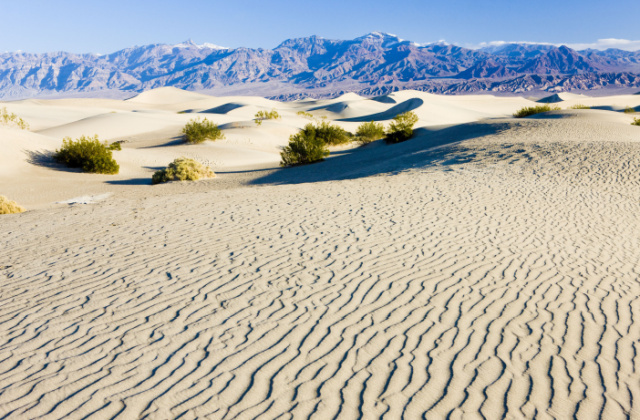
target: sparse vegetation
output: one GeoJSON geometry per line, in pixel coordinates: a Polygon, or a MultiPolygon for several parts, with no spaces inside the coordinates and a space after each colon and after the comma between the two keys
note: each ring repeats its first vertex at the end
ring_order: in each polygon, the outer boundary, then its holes
{"type": "Polygon", "coordinates": [[[17,204],[15,201],[11,200],[4,196],[0,195],[0,214],[13,214],[25,212],[25,208],[17,204]]]}
{"type": "Polygon", "coordinates": [[[366,122],[360,125],[357,130],[355,136],[357,141],[362,144],[367,144],[375,140],[383,138],[385,136],[385,132],[384,128],[382,124],[373,121],[369,122],[366,122]]]}
{"type": "Polygon", "coordinates": [[[634,120],[631,124],[636,126],[640,126],[640,118],[634,118],[634,120]]]}
{"type": "Polygon", "coordinates": [[[405,141],[412,137],[413,133],[413,127],[418,120],[418,116],[409,110],[408,112],[402,113],[393,118],[386,133],[385,140],[388,143],[392,144],[405,141]]]}
{"type": "Polygon", "coordinates": [[[125,140],[121,140],[112,143],[107,146],[109,150],[121,151],[122,149],[121,145],[124,141],[125,140]]]}
{"type": "Polygon", "coordinates": [[[313,115],[311,113],[303,111],[299,111],[298,110],[297,115],[300,116],[311,119],[313,118],[313,115]]]}
{"type": "Polygon", "coordinates": [[[522,118],[537,114],[561,109],[557,106],[552,106],[548,104],[544,104],[546,105],[542,105],[531,107],[524,107],[517,111],[517,112],[512,115],[517,118],[522,118]]]}
{"type": "Polygon", "coordinates": [[[169,164],[167,168],[155,172],[152,177],[152,184],[164,183],[176,180],[185,181],[189,181],[215,177],[215,173],[210,168],[195,160],[182,157],[175,160],[169,164]]]}
{"type": "Polygon", "coordinates": [[[189,143],[201,143],[208,139],[209,140],[216,140],[225,138],[222,132],[215,123],[205,118],[201,120],[198,118],[189,121],[185,126],[182,131],[185,136],[185,140],[189,143]]]}
{"type": "Polygon", "coordinates": [[[9,113],[5,107],[0,110],[0,122],[6,125],[10,125],[15,124],[19,128],[25,130],[29,129],[29,124],[21,118],[14,113],[9,113]]]}
{"type": "Polygon", "coordinates": [[[289,144],[285,147],[281,153],[281,166],[291,166],[311,163],[323,160],[330,153],[327,147],[327,143],[325,138],[321,137],[321,133],[315,125],[309,123],[305,128],[296,134],[290,136],[289,140],[289,144]]]}
{"type": "Polygon", "coordinates": [[[584,105],[580,104],[577,104],[572,106],[568,109],[591,109],[591,107],[589,106],[584,105]]]}
{"type": "Polygon", "coordinates": [[[268,112],[262,110],[257,112],[255,115],[255,121],[257,125],[261,125],[263,120],[277,119],[281,118],[278,112],[274,109],[271,109],[273,110],[268,112]]]}
{"type": "MultiPolygon", "coordinates": [[[[339,145],[347,143],[352,140],[353,135],[342,128],[325,120],[316,121],[315,130],[315,135],[323,141],[327,145],[339,145]]],[[[302,130],[307,130],[313,124],[309,124],[302,130]]]]}
{"type": "Polygon", "coordinates": [[[106,174],[117,174],[119,171],[119,166],[112,156],[112,150],[121,150],[120,143],[114,143],[110,145],[100,142],[97,135],[93,137],[88,137],[82,136],[75,141],[67,136],[63,141],[62,147],[56,151],[53,157],[57,162],[62,163],[72,168],[79,168],[86,172],[106,174]]]}
{"type": "Polygon", "coordinates": [[[635,109],[628,106],[626,108],[625,106],[624,113],[631,114],[629,113],[634,113],[636,112],[635,109]]]}

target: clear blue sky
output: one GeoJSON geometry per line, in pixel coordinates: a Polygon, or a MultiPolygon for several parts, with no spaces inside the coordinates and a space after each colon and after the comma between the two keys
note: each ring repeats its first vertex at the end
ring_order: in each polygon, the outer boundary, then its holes
{"type": "Polygon", "coordinates": [[[178,43],[192,38],[197,44],[207,42],[229,47],[273,48],[285,39],[312,35],[340,39],[351,39],[373,31],[388,32],[418,43],[424,43],[442,40],[459,45],[470,46],[492,41],[528,41],[554,43],[593,43],[605,37],[640,41],[640,0],[619,0],[610,3],[600,0],[502,0],[482,1],[460,0],[325,0],[319,1],[291,0],[230,0],[226,1],[204,0],[125,0],[0,0],[0,51],[48,52],[57,51],[107,53],[131,46],[155,43],[178,43]]]}

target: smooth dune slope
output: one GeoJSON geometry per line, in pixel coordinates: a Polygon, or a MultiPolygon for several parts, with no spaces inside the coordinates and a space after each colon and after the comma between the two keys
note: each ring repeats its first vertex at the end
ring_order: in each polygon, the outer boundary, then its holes
{"type": "MultiPolygon", "coordinates": [[[[134,186],[94,205],[51,206],[1,219],[0,234],[0,418],[210,418],[214,419],[277,418],[564,418],[595,419],[640,418],[639,355],[640,329],[635,325],[640,309],[640,128],[630,126],[630,115],[602,110],[557,111],[519,121],[497,113],[490,119],[451,126],[423,125],[414,139],[397,145],[372,144],[317,164],[285,170],[218,174],[217,179],[188,185],[134,186]]],[[[152,146],[154,135],[139,138],[140,151],[184,146],[152,146]]],[[[283,129],[279,122],[267,121],[266,130],[283,129]]]]}

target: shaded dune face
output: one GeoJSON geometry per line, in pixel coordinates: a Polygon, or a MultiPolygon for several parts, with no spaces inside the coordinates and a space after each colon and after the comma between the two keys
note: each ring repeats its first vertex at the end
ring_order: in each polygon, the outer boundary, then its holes
{"type": "MultiPolygon", "coordinates": [[[[624,113],[599,110],[572,110],[519,120],[504,117],[444,127],[424,125],[412,140],[393,146],[375,144],[309,166],[270,172],[222,173],[208,183],[160,186],[130,185],[125,193],[110,184],[113,195],[92,205],[50,206],[1,219],[0,235],[0,418],[279,418],[455,418],[463,416],[493,418],[632,418],[638,413],[639,389],[637,348],[640,332],[633,323],[640,310],[640,220],[637,215],[640,192],[640,131],[624,113]]],[[[263,125],[266,134],[294,121],[295,107],[289,120],[263,125]]],[[[44,144],[48,137],[26,132],[20,141],[44,144]]],[[[165,148],[142,138],[146,154],[165,148]]],[[[387,107],[409,99],[400,96],[387,107]]]]}

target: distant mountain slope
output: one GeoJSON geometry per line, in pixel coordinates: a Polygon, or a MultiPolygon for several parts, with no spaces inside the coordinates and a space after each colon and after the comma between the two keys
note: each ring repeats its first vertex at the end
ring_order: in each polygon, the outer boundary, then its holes
{"type": "Polygon", "coordinates": [[[76,54],[61,52],[41,54],[17,53],[0,53],[0,99],[14,99],[41,96],[103,95],[130,96],[148,89],[166,86],[212,93],[256,94],[287,99],[309,96],[333,96],[350,91],[366,94],[391,91],[409,87],[444,93],[460,93],[484,91],[507,92],[546,90],[600,89],[611,86],[637,86],[640,69],[640,51],[630,52],[612,49],[604,51],[589,50],[575,51],[565,46],[559,47],[529,44],[507,44],[476,50],[441,43],[419,45],[388,34],[375,32],[352,40],[330,40],[314,36],[287,40],[272,50],[243,48],[228,49],[209,44],[200,45],[190,42],[174,45],[157,44],[128,48],[108,55],[76,54]],[[532,76],[554,76],[543,80],[532,76]]]}

